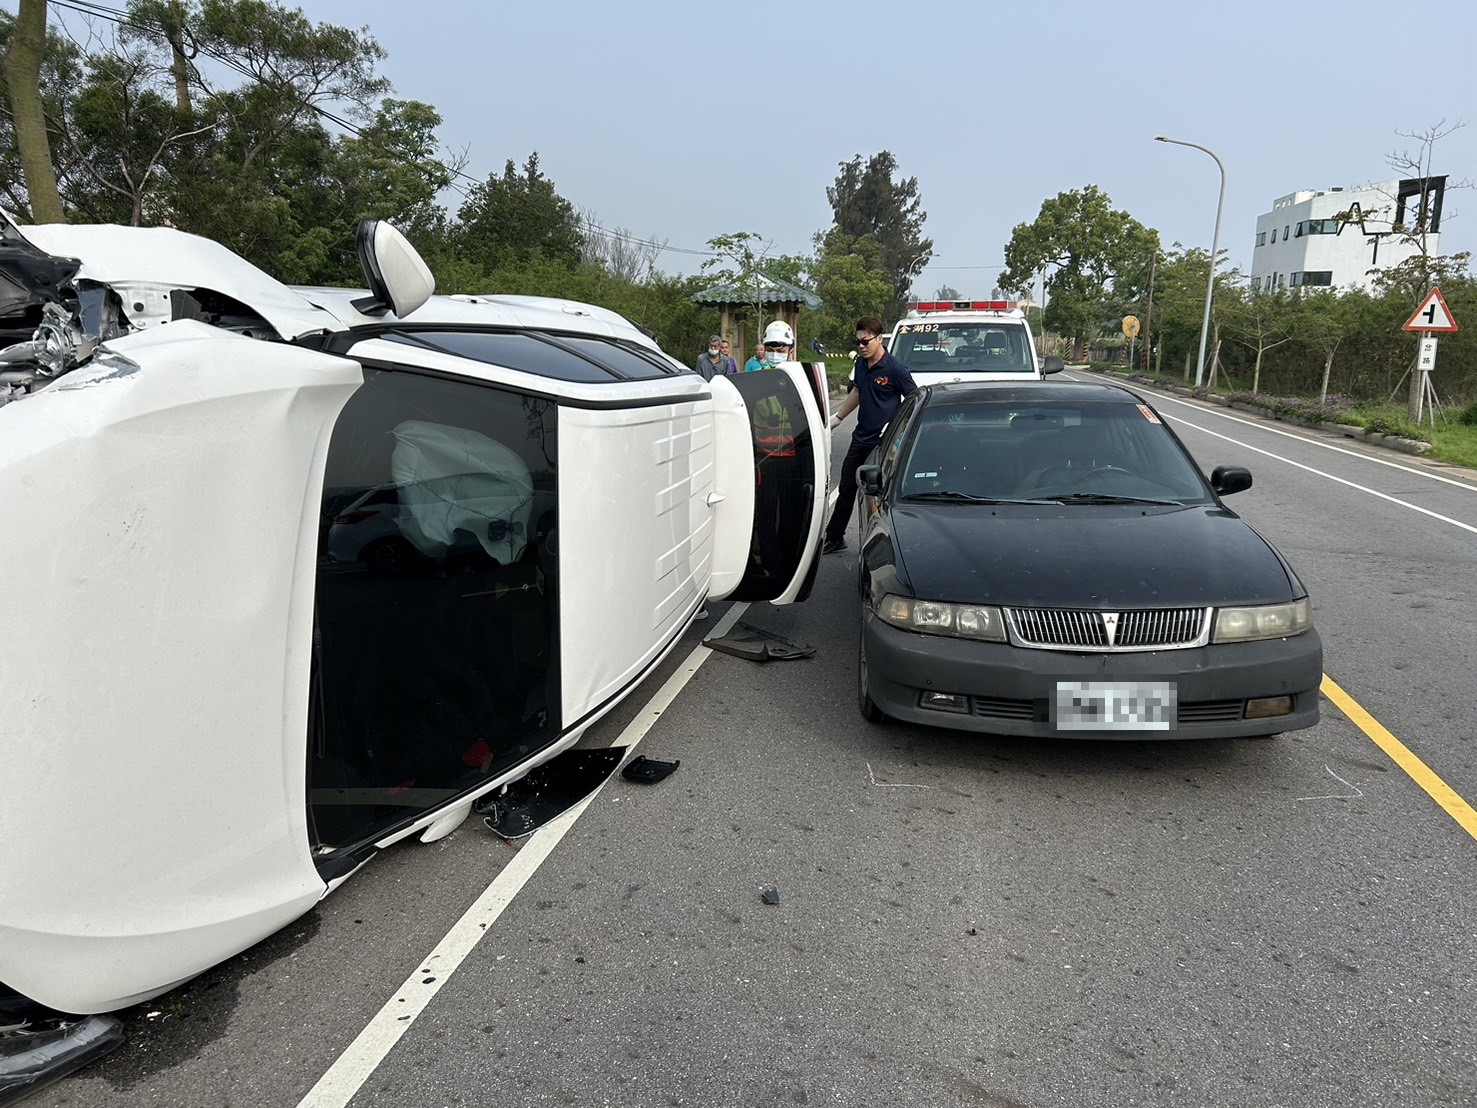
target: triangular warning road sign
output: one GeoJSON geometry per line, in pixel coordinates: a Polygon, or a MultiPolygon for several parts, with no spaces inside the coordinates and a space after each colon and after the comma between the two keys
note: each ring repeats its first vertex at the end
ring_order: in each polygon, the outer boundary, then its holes
{"type": "Polygon", "coordinates": [[[1433,288],[1425,300],[1403,327],[1406,332],[1456,333],[1459,329],[1438,288],[1433,288]]]}

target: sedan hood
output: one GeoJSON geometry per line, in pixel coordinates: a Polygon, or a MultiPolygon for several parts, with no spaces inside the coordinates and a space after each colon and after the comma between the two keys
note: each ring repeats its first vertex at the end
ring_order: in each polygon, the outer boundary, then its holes
{"type": "Polygon", "coordinates": [[[891,510],[892,532],[901,571],[919,598],[1015,606],[1069,608],[1133,608],[1278,603],[1303,595],[1281,558],[1256,531],[1234,514],[1210,504],[1173,509],[1133,505],[1011,506],[903,504],[891,510]]]}

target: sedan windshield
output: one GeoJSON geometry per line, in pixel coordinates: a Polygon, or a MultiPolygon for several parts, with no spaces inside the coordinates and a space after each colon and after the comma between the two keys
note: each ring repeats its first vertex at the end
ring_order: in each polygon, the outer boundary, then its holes
{"type": "Polygon", "coordinates": [[[1211,502],[1204,482],[1193,462],[1150,408],[1132,403],[1048,404],[1028,408],[996,402],[937,404],[924,413],[900,469],[899,496],[906,499],[1009,502],[1013,500],[1113,503],[1201,504],[1211,502]]]}

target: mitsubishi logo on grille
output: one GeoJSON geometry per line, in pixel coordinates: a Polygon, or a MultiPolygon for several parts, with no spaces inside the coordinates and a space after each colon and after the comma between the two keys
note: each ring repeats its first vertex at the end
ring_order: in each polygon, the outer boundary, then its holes
{"type": "Polygon", "coordinates": [[[1114,647],[1118,627],[1119,613],[1115,612],[1103,612],[1102,617],[1107,646],[1114,647]]]}

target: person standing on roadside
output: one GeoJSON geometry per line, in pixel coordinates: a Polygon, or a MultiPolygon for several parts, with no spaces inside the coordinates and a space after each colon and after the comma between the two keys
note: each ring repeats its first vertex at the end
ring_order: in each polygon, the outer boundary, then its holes
{"type": "Polygon", "coordinates": [[[844,534],[852,516],[857,490],[857,471],[880,442],[881,434],[904,398],[916,390],[910,371],[884,348],[881,340],[884,330],[882,322],[873,316],[857,320],[855,338],[857,354],[849,393],[839,410],[831,417],[830,425],[833,429],[854,410],[859,410],[856,426],[839,474],[838,498],[825,531],[821,554],[835,553],[847,548],[844,534]]]}
{"type": "Polygon", "coordinates": [[[732,355],[730,340],[724,339],[720,343],[720,351],[725,363],[724,373],[729,374],[737,374],[739,370],[736,360],[732,355]]]}
{"type": "Polygon", "coordinates": [[[745,372],[752,372],[762,370],[766,368],[765,349],[763,341],[756,343],[754,354],[745,364],[744,369],[745,372]]]}
{"type": "Polygon", "coordinates": [[[706,352],[699,355],[694,366],[695,371],[706,380],[710,380],[715,376],[726,372],[726,363],[723,357],[721,348],[723,341],[721,335],[713,334],[709,339],[706,352]]]}

